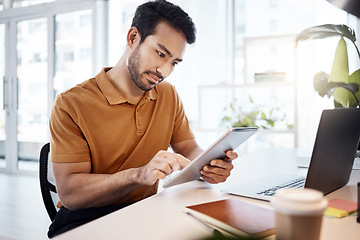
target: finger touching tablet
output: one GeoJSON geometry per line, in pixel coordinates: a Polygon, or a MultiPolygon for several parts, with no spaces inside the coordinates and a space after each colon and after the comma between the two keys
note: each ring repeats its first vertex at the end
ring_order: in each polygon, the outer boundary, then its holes
{"type": "Polygon", "coordinates": [[[195,180],[201,177],[200,171],[204,166],[209,164],[212,159],[221,159],[225,157],[225,152],[228,150],[233,150],[237,148],[255,133],[257,132],[258,128],[252,127],[241,127],[229,129],[222,137],[220,137],[217,141],[204,151],[188,165],[182,170],[173,176],[167,179],[163,185],[164,188],[168,187],[191,181],[195,180]]]}

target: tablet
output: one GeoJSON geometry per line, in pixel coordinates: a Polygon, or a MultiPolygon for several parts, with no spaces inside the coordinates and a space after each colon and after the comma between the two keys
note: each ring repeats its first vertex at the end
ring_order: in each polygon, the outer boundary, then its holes
{"type": "Polygon", "coordinates": [[[211,160],[216,159],[221,159],[225,157],[225,152],[228,150],[234,150],[242,144],[259,129],[255,127],[240,127],[230,129],[220,138],[213,144],[190,163],[182,170],[165,180],[163,187],[168,187],[191,181],[195,180],[201,177],[200,171],[204,166],[209,164],[211,160]]]}

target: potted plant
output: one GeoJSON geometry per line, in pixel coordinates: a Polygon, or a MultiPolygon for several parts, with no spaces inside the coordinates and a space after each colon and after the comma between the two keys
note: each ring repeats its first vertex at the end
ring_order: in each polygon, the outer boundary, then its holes
{"type": "Polygon", "coordinates": [[[330,75],[324,72],[317,73],[314,78],[314,88],[323,98],[325,95],[329,97],[333,96],[334,100],[334,107],[356,107],[360,106],[359,102],[360,94],[359,88],[360,84],[360,68],[349,75],[349,71],[347,45],[344,38],[349,39],[353,44],[358,56],[360,57],[360,53],[358,48],[355,43],[356,39],[354,30],[345,25],[339,25],[327,24],[325,25],[315,26],[306,29],[299,33],[296,39],[296,46],[300,40],[301,41],[313,39],[322,39],[332,37],[340,37],[336,50],[330,75]]]}
{"type": "Polygon", "coordinates": [[[285,122],[286,116],[285,114],[280,112],[280,108],[276,106],[268,107],[255,104],[251,96],[249,96],[249,103],[245,106],[241,106],[238,102],[236,98],[233,99],[229,106],[224,108],[225,114],[221,122],[225,125],[233,127],[257,127],[261,129],[270,129],[274,128],[277,124],[284,123],[287,125],[285,126],[289,129],[293,128],[293,124],[286,123],[285,122]]]}

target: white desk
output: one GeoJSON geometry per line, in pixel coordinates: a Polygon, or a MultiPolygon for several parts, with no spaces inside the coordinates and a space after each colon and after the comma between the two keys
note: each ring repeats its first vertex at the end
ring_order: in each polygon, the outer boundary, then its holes
{"type": "MultiPolygon", "coordinates": [[[[211,235],[210,231],[192,218],[183,213],[184,206],[232,197],[241,199],[259,204],[263,204],[269,206],[269,203],[235,196],[231,196],[221,193],[218,189],[237,183],[245,182],[268,174],[274,172],[306,174],[306,169],[297,168],[296,161],[296,151],[289,149],[265,149],[263,150],[254,152],[238,158],[234,163],[235,167],[231,176],[226,183],[215,185],[210,185],[204,182],[197,181],[176,186],[162,191],[158,194],[89,223],[54,238],[58,240],[65,239],[97,239],[124,239],[139,240],[147,239],[166,240],[170,239],[175,240],[190,240],[201,239],[211,235]]],[[[360,239],[360,224],[356,222],[356,216],[352,215],[341,219],[324,217],[321,239],[325,240],[352,239],[360,239]]],[[[357,182],[360,182],[360,170],[354,170],[350,179],[348,185],[326,196],[329,199],[338,198],[357,201],[357,182]]],[[[273,235],[266,239],[274,239],[273,235]]]]}

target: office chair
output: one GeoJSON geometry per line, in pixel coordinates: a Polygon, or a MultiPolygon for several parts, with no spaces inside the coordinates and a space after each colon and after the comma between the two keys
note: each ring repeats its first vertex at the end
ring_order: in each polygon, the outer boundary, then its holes
{"type": "Polygon", "coordinates": [[[49,174],[48,161],[50,149],[50,143],[46,143],[42,148],[40,152],[39,169],[39,175],[41,192],[43,201],[48,214],[52,222],[55,218],[55,216],[57,212],[56,203],[58,199],[57,193],[56,186],[50,182],[49,181],[49,174]],[[54,195],[56,196],[52,196],[52,194],[54,195]]]}

